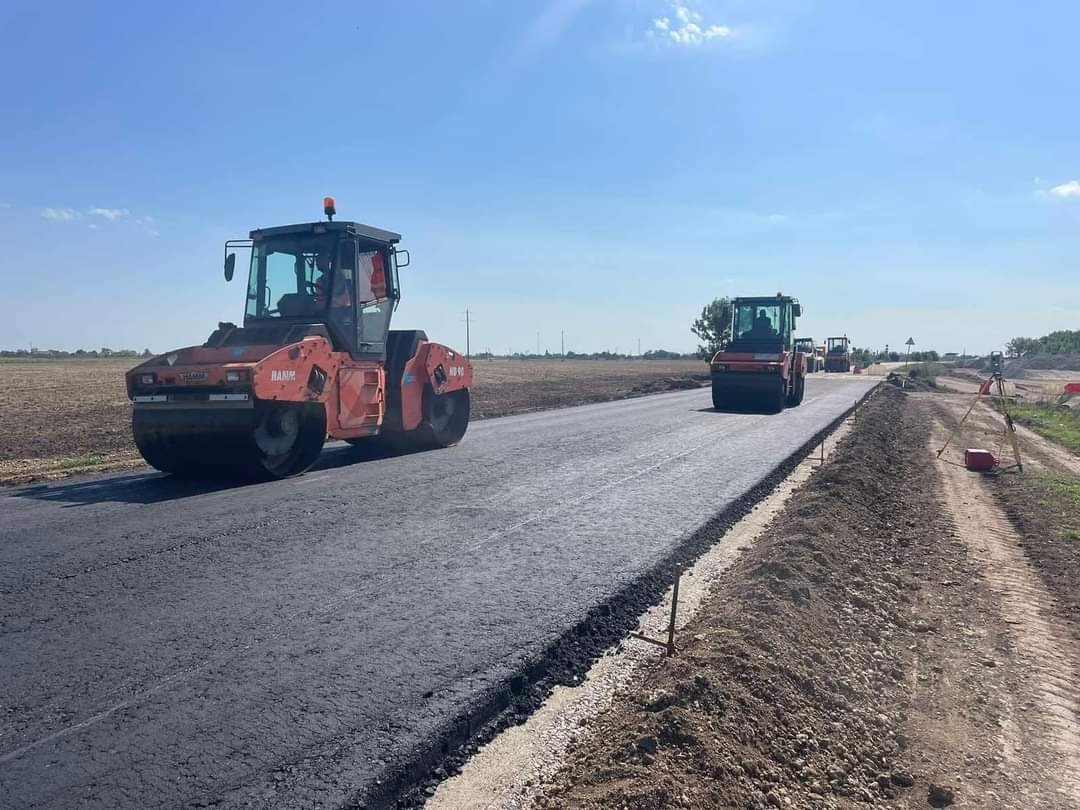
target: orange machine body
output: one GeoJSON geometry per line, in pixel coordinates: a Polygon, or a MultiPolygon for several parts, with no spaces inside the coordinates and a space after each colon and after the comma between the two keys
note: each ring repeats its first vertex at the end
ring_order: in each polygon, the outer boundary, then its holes
{"type": "Polygon", "coordinates": [[[334,351],[326,337],[311,336],[286,346],[260,345],[237,347],[191,346],[151,359],[127,373],[128,394],[172,398],[182,403],[181,395],[195,400],[200,394],[247,395],[248,399],[235,401],[318,402],[325,407],[327,436],[331,438],[350,439],[379,434],[390,417],[394,430],[415,430],[422,421],[423,392],[427,386],[436,395],[472,387],[473,365],[462,355],[441,344],[421,340],[414,355],[406,362],[400,385],[400,414],[388,414],[387,377],[384,361],[356,360],[347,353],[334,351]]]}

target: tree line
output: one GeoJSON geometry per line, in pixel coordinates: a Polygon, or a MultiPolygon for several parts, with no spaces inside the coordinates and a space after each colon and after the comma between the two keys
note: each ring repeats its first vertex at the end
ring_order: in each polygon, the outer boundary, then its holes
{"type": "Polygon", "coordinates": [[[94,350],[88,350],[80,349],[73,351],[50,349],[32,349],[0,350],[0,357],[9,358],[21,358],[28,359],[32,358],[73,359],[122,358],[151,357],[153,354],[149,348],[144,349],[141,353],[135,350],[129,349],[116,350],[106,347],[94,350]]]}
{"type": "Polygon", "coordinates": [[[1024,357],[1042,354],[1055,354],[1080,353],[1080,330],[1058,330],[1039,338],[1017,337],[1009,341],[1006,345],[1008,355],[1014,357],[1024,357]]]}

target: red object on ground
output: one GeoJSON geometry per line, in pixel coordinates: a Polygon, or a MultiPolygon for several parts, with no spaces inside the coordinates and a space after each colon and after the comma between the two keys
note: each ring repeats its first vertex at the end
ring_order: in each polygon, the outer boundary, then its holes
{"type": "Polygon", "coordinates": [[[1071,383],[1066,383],[1064,387],[1064,392],[1068,394],[1080,394],[1080,382],[1073,382],[1071,383]]]}
{"type": "Polygon", "coordinates": [[[998,462],[996,458],[990,451],[982,449],[970,448],[965,451],[965,465],[967,469],[974,471],[988,471],[997,466],[998,462]]]}
{"type": "Polygon", "coordinates": [[[864,369],[857,367],[853,369],[853,373],[856,374],[862,374],[864,369]]]}

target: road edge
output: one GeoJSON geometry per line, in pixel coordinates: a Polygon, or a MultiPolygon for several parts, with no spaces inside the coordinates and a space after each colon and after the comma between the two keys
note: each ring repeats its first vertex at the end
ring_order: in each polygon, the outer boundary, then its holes
{"type": "Polygon", "coordinates": [[[636,628],[640,617],[650,606],[660,601],[679,573],[695,561],[724,536],[729,529],[763,500],[832,432],[882,387],[880,382],[870,388],[746,492],[691,533],[658,562],[589,611],[583,620],[548,644],[534,659],[477,697],[472,706],[446,722],[409,760],[387,768],[372,785],[361,788],[345,806],[365,810],[400,810],[422,806],[428,797],[424,790],[460,767],[480,746],[494,738],[506,727],[520,723],[542,705],[556,685],[577,683],[602,653],[636,628]]]}

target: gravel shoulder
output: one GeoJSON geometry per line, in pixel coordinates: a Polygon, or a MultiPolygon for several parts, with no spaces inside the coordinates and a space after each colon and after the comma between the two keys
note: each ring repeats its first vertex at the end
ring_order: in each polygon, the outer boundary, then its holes
{"type": "Polygon", "coordinates": [[[588,726],[534,806],[545,808],[838,807],[873,805],[1066,808],[1080,805],[1076,670],[1079,652],[1075,606],[1062,597],[1080,572],[1078,561],[1046,526],[1016,518],[1021,503],[1032,513],[1027,479],[1003,497],[1014,478],[985,479],[933,458],[949,417],[930,394],[921,398],[886,389],[860,410],[858,425],[756,542],[720,577],[699,613],[682,631],[679,655],[654,661],[588,726]]]}

